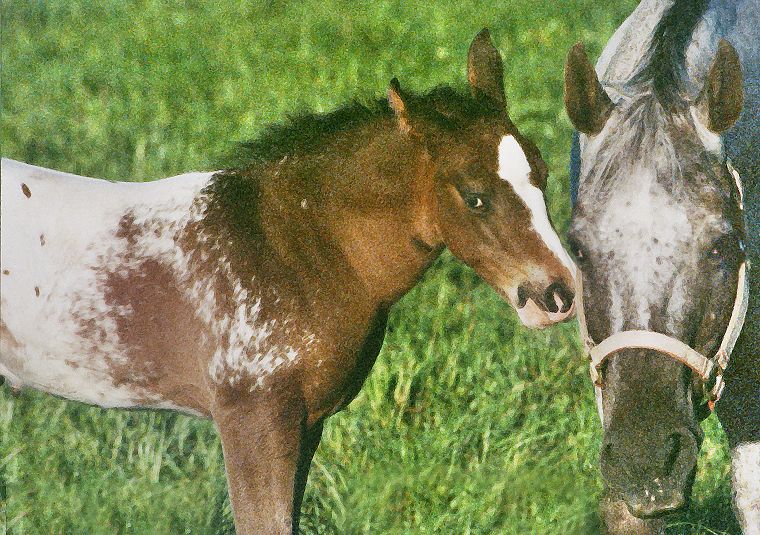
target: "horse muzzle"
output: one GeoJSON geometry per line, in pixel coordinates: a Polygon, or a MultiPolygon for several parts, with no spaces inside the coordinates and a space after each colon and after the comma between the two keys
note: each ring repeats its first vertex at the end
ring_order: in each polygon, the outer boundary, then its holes
{"type": "Polygon", "coordinates": [[[573,318],[575,311],[574,290],[562,282],[556,281],[543,288],[537,289],[528,284],[521,284],[517,289],[516,299],[513,304],[523,325],[530,328],[542,328],[573,318]]]}
{"type": "Polygon", "coordinates": [[[607,486],[623,499],[632,515],[639,518],[655,518],[675,512],[687,506],[691,492],[701,440],[685,427],[671,433],[637,432],[624,426],[617,432],[611,428],[605,437],[600,458],[602,473],[607,486]]]}

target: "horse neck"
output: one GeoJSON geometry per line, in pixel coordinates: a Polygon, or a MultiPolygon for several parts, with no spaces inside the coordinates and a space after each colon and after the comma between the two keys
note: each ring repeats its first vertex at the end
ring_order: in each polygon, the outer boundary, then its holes
{"type": "Polygon", "coordinates": [[[355,141],[345,143],[339,141],[317,154],[294,158],[292,166],[278,171],[286,176],[284,188],[275,181],[266,180],[262,199],[273,199],[282,195],[280,202],[265,202],[262,217],[263,230],[280,261],[288,267],[300,282],[300,287],[317,285],[324,296],[326,285],[352,302],[362,300],[372,307],[389,306],[414,286],[428,266],[443,250],[433,222],[432,165],[422,144],[401,133],[394,119],[385,119],[350,134],[355,141]]]}

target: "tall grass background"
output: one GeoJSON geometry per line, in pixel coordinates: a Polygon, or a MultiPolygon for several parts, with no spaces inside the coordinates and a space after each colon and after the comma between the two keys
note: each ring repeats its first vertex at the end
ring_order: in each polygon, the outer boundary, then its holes
{"type": "MultiPolygon", "coordinates": [[[[110,179],[144,181],[188,171],[218,168],[239,142],[253,137],[267,125],[304,110],[326,112],[353,98],[366,99],[383,95],[392,76],[398,76],[405,88],[421,92],[442,83],[465,89],[465,57],[471,38],[486,25],[505,59],[505,80],[512,119],[539,145],[552,171],[548,191],[551,214],[562,231],[568,219],[567,171],[570,127],[562,109],[562,65],[567,48],[582,39],[593,58],[637,2],[520,0],[452,2],[447,0],[381,1],[322,0],[280,1],[139,1],[4,0],[2,9],[2,156],[71,172],[110,179]]],[[[520,327],[512,310],[467,268],[445,253],[416,288],[394,307],[383,351],[359,397],[344,411],[329,420],[311,472],[303,510],[302,530],[309,534],[543,534],[598,533],[596,504],[602,489],[597,463],[601,435],[586,367],[572,323],[538,332],[520,327]]],[[[28,391],[16,397],[5,386],[0,391],[0,533],[133,534],[233,534],[219,439],[210,422],[165,412],[102,410],[28,391]]],[[[672,520],[669,533],[739,533],[731,512],[726,443],[714,418],[709,418],[691,511],[672,520]]]]}

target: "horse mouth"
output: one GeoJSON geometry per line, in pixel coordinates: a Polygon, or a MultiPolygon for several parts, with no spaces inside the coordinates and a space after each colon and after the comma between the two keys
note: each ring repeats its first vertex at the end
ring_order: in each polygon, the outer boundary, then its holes
{"type": "Polygon", "coordinates": [[[624,499],[630,513],[637,518],[648,519],[660,518],[682,510],[687,506],[687,499],[683,492],[673,492],[665,496],[661,496],[652,501],[653,496],[645,496],[638,499],[624,499]]]}

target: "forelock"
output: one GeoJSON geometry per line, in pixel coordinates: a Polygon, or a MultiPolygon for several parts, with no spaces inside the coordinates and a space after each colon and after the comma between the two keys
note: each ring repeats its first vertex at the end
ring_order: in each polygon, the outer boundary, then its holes
{"type": "Polygon", "coordinates": [[[695,118],[688,109],[665,111],[659,101],[649,94],[617,104],[619,109],[613,114],[602,132],[594,138],[587,140],[582,157],[581,179],[582,201],[598,203],[607,199],[626,181],[637,180],[637,174],[643,170],[651,174],[663,189],[678,197],[691,189],[720,184],[721,179],[714,171],[722,156],[704,145],[704,139],[700,135],[695,118]]]}

